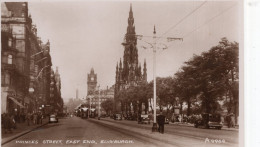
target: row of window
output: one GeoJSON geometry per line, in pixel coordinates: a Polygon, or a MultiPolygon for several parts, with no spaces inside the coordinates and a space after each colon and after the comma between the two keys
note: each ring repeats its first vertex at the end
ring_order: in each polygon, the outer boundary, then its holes
{"type": "MultiPolygon", "coordinates": [[[[100,101],[106,101],[108,99],[100,99],[100,101]]],[[[98,99],[93,100],[96,101],[98,101],[98,99]]]]}

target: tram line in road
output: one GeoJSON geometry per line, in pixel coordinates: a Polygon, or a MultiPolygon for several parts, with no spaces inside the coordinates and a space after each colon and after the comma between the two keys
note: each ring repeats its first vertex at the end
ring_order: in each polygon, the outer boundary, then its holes
{"type": "MultiPolygon", "coordinates": [[[[165,131],[166,135],[167,134],[176,136],[184,138],[194,139],[204,141],[206,140],[204,139],[211,138],[213,137],[205,136],[206,135],[202,136],[200,133],[199,135],[201,136],[194,136],[194,133],[190,132],[190,134],[185,133],[179,130],[171,130],[175,128],[171,128],[166,130],[165,131]]],[[[152,129],[150,125],[145,125],[135,124],[127,123],[126,125],[126,122],[110,120],[108,119],[102,119],[102,121],[106,121],[108,122],[115,123],[123,125],[125,125],[138,128],[148,130],[152,129]]],[[[225,144],[227,145],[234,146],[238,144],[239,143],[234,141],[234,140],[224,137],[226,138],[224,138],[226,142],[225,144]]],[[[224,130],[215,130],[218,131],[226,131],[224,130]]],[[[181,127],[187,127],[185,126],[178,126],[181,127]]],[[[216,138],[213,139],[219,139],[220,137],[216,138]]],[[[171,125],[170,127],[172,127],[171,125]]]]}

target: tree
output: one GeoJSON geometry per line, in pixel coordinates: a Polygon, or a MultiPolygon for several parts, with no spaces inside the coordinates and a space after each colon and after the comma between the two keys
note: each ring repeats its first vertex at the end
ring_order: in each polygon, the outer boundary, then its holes
{"type": "Polygon", "coordinates": [[[182,72],[176,74],[180,76],[178,77],[183,77],[180,85],[183,84],[185,85],[185,81],[193,85],[180,86],[182,87],[191,88],[187,91],[193,91],[195,96],[197,94],[202,101],[201,106],[205,112],[210,113],[215,113],[219,105],[218,100],[222,100],[224,95],[229,92],[232,99],[231,103],[238,103],[238,43],[234,42],[235,43],[230,43],[226,38],[222,38],[218,45],[213,47],[207,52],[203,52],[200,56],[194,55],[192,59],[185,63],[186,65],[182,68],[182,72]]]}
{"type": "MultiPolygon", "coordinates": [[[[162,111],[164,106],[165,108],[166,106],[167,110],[166,115],[167,113],[167,116],[170,111],[170,109],[171,107],[172,109],[176,102],[176,90],[174,89],[175,81],[172,77],[157,77],[156,80],[156,90],[157,98],[158,96],[157,102],[159,106],[160,111],[162,111]]],[[[153,93],[153,82],[152,80],[149,84],[149,90],[148,90],[150,94],[149,93],[149,98],[151,98],[153,93]]]]}
{"type": "Polygon", "coordinates": [[[178,90],[178,96],[181,100],[182,102],[186,102],[188,106],[187,111],[187,115],[188,117],[191,113],[191,106],[199,92],[198,85],[197,87],[196,78],[195,80],[196,73],[194,68],[190,66],[184,66],[180,69],[182,69],[182,71],[180,71],[175,74],[176,76],[176,84],[175,88],[177,92],[178,90]]]}
{"type": "Polygon", "coordinates": [[[106,112],[106,114],[110,114],[110,113],[113,109],[114,101],[110,99],[106,99],[108,100],[102,102],[101,105],[101,106],[106,112]]]}

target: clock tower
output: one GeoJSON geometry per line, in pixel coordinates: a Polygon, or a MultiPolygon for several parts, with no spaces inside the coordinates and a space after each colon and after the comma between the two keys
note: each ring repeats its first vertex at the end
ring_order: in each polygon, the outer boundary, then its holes
{"type": "Polygon", "coordinates": [[[97,83],[97,74],[94,73],[94,69],[92,67],[89,75],[88,73],[87,84],[88,91],[87,89],[88,92],[87,95],[93,95],[96,89],[97,83]]]}

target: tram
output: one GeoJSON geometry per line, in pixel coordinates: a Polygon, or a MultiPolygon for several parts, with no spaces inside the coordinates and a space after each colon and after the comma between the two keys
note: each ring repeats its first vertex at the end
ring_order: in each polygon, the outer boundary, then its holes
{"type": "Polygon", "coordinates": [[[95,118],[97,116],[96,109],[95,108],[91,108],[90,110],[89,117],[91,118],[95,118]]]}
{"type": "Polygon", "coordinates": [[[81,110],[81,116],[80,114],[81,118],[88,118],[89,109],[86,107],[82,107],[81,110]]]}

